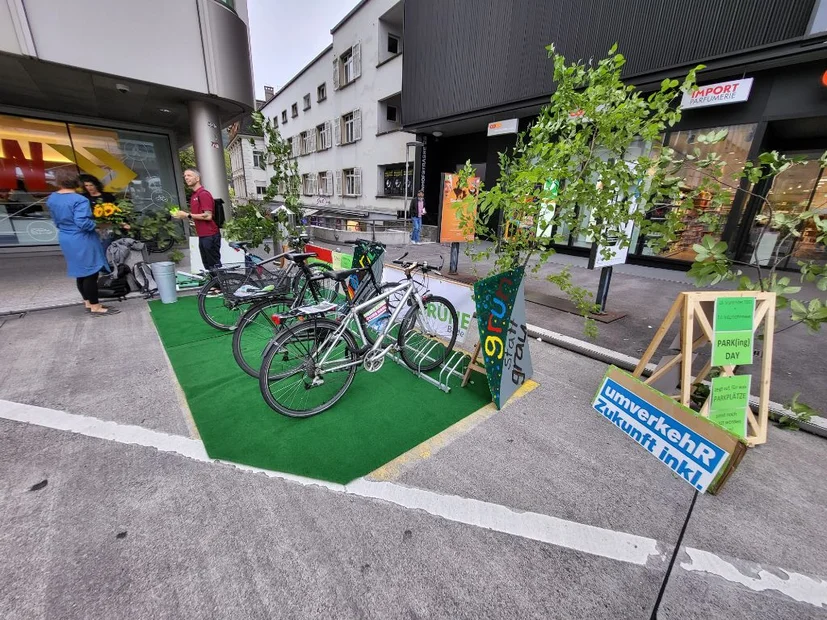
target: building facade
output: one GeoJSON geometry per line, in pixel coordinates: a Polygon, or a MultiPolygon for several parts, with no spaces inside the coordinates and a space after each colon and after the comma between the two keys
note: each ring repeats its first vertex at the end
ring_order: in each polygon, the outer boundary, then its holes
{"type": "MultiPolygon", "coordinates": [[[[827,149],[827,3],[823,0],[721,0],[717,2],[658,4],[657,10],[642,0],[620,0],[611,5],[595,2],[524,0],[503,3],[492,0],[459,0],[449,3],[425,0],[405,5],[405,52],[402,93],[406,129],[417,132],[419,141],[427,141],[427,162],[422,180],[428,204],[439,203],[440,174],[454,171],[469,159],[488,187],[494,184],[500,175],[498,153],[514,147],[516,134],[488,136],[488,123],[516,119],[520,131],[526,128],[554,90],[553,72],[545,47],[551,43],[568,59],[602,58],[616,41],[627,60],[623,77],[645,91],[655,90],[664,78],[680,78],[700,62],[707,66],[698,76],[702,92],[683,106],[683,120],[664,135],[664,142],[681,153],[712,149],[696,142],[697,135],[721,128],[729,129],[726,141],[711,148],[724,157],[726,176],[739,172],[747,161],[755,161],[761,151],[773,150],[808,157],[808,164],[787,171],[751,190],[767,197],[776,212],[796,212],[827,207],[827,181],[816,159],[827,149]],[[486,41],[486,52],[481,53],[478,41],[486,41]]],[[[743,183],[714,215],[720,225],[712,228],[688,216],[680,238],[656,256],[636,234],[630,252],[630,261],[685,268],[695,256],[692,246],[706,234],[728,241],[739,259],[766,262],[774,250],[777,234],[758,235],[767,221],[759,200],[750,198],[743,183]]],[[[824,252],[813,244],[814,230],[804,230],[793,249],[794,259],[824,260],[824,252]]],[[[588,253],[592,241],[570,235],[557,249],[573,253],[588,253]]],[[[690,169],[683,172],[685,185],[695,188],[700,180],[690,169]]],[[[435,209],[428,211],[429,219],[439,215],[435,209]]]]}
{"type": "MultiPolygon", "coordinates": [[[[254,199],[261,200],[265,194],[269,181],[265,161],[265,144],[261,130],[253,126],[252,117],[246,117],[242,120],[237,121],[230,126],[228,147],[231,169],[233,197],[236,202],[254,199]]],[[[261,105],[265,102],[257,102],[257,106],[261,105]]]]}
{"type": "Polygon", "coordinates": [[[130,198],[138,211],[164,209],[171,203],[184,204],[185,196],[177,154],[178,147],[192,142],[204,185],[230,207],[221,139],[221,127],[253,110],[254,98],[245,0],[64,0],[52,3],[29,0],[0,0],[0,253],[33,251],[57,245],[57,234],[44,203],[54,187],[55,171],[65,167],[97,177],[118,198],[130,198]]]}
{"type": "MultiPolygon", "coordinates": [[[[302,199],[307,214],[315,225],[356,229],[359,221],[372,220],[376,226],[396,218],[404,208],[406,143],[413,140],[413,135],[402,131],[403,112],[401,103],[403,3],[397,0],[364,0],[331,30],[333,42],[284,86],[262,107],[262,112],[276,123],[282,136],[291,142],[302,179],[302,199]]],[[[411,171],[407,191],[411,194],[411,171]]]]}

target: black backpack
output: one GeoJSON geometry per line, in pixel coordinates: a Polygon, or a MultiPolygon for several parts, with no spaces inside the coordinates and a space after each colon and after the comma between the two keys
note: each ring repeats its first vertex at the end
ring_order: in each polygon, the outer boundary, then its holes
{"type": "Polygon", "coordinates": [[[119,264],[116,271],[100,276],[98,280],[98,296],[101,298],[107,298],[122,299],[126,297],[131,290],[128,277],[131,272],[127,265],[119,264]]]}
{"type": "Polygon", "coordinates": [[[222,198],[218,198],[214,200],[214,206],[213,219],[219,228],[223,228],[226,219],[224,209],[224,202],[222,198]]]}

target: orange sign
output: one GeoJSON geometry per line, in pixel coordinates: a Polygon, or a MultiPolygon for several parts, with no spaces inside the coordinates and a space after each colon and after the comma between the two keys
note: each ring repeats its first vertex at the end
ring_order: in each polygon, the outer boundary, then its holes
{"type": "MultiPolygon", "coordinates": [[[[467,205],[459,205],[469,194],[468,189],[458,187],[459,176],[455,174],[444,174],[440,223],[440,243],[459,242],[469,242],[474,240],[473,223],[476,213],[476,201],[467,205]],[[460,221],[460,208],[466,217],[468,230],[464,230],[460,221]]],[[[477,177],[471,177],[468,182],[472,192],[475,196],[481,180],[477,177]]]]}

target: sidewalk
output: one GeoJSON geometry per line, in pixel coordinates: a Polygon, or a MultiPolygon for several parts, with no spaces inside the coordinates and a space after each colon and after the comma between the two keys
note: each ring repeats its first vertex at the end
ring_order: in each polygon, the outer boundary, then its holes
{"type": "MultiPolygon", "coordinates": [[[[684,272],[633,265],[622,265],[614,267],[607,305],[608,312],[627,313],[625,317],[609,324],[598,323],[598,335],[595,344],[617,352],[637,358],[643,354],[678,294],[684,291],[698,290],[684,272]]],[[[824,380],[823,350],[827,342],[827,329],[812,335],[803,324],[782,333],[775,339],[771,393],[772,400],[782,404],[788,403],[796,392],[801,392],[801,400],[827,413],[822,403],[827,403],[827,384],[824,380]]],[[[587,269],[587,258],[555,253],[536,275],[529,272],[525,292],[545,294],[561,298],[565,296],[546,277],[560,272],[567,266],[571,267],[572,281],[595,294],[601,272],[587,269]]],[[[586,340],[583,317],[534,303],[527,302],[528,319],[531,324],[575,338],[586,340]]],[[[437,244],[388,246],[386,260],[392,260],[407,252],[409,259],[425,260],[438,265],[443,257],[445,261],[444,274],[449,270],[450,246],[437,244]]],[[[458,273],[465,277],[484,277],[492,267],[494,259],[474,264],[465,254],[462,245],[458,273]]],[[[817,296],[826,297],[811,284],[806,284],[796,297],[808,300],[817,296]]],[[[677,327],[673,327],[658,350],[655,360],[670,352],[668,347],[677,332],[677,327]]],[[[777,329],[790,325],[788,309],[778,313],[777,329]]],[[[731,283],[716,288],[731,289],[737,288],[731,283]]],[[[791,272],[793,284],[799,279],[791,272]]]]}

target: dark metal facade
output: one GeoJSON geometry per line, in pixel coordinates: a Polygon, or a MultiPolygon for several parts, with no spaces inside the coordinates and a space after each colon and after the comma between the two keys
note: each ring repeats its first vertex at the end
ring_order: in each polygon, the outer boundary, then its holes
{"type": "Polygon", "coordinates": [[[816,0],[611,0],[410,0],[405,3],[405,47],[402,96],[406,127],[458,116],[469,113],[532,102],[549,95],[553,91],[552,68],[544,46],[551,42],[569,59],[602,58],[616,41],[628,61],[624,75],[635,76],[804,37],[816,0]]]}

